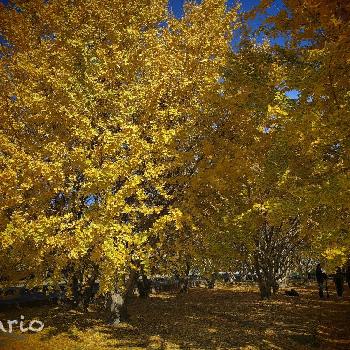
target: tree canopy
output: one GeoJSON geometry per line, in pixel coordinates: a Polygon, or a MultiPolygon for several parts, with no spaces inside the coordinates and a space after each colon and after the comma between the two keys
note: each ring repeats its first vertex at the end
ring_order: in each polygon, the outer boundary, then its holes
{"type": "Polygon", "coordinates": [[[225,0],[204,0],[200,3],[186,3],[184,16],[179,20],[169,13],[166,1],[150,0],[135,1],[19,0],[11,5],[0,5],[0,96],[0,248],[1,277],[9,283],[25,279],[32,285],[49,280],[55,286],[63,277],[72,282],[78,275],[81,282],[98,277],[101,293],[124,287],[132,271],[161,272],[178,272],[193,264],[207,271],[229,269],[243,261],[253,264],[263,288],[271,289],[290,266],[303,254],[323,257],[334,263],[344,263],[349,251],[349,162],[350,118],[349,65],[350,5],[343,1],[284,1],[285,6],[277,15],[268,17],[259,29],[264,35],[264,42],[256,41],[245,20],[271,5],[271,1],[263,1],[250,13],[240,15],[238,7],[227,8],[225,0]],[[231,41],[240,26],[243,32],[237,51],[232,50],[231,41]],[[279,35],[286,37],[284,46],[273,45],[270,40],[279,35]],[[290,90],[298,91],[297,99],[287,97],[290,90]]]}

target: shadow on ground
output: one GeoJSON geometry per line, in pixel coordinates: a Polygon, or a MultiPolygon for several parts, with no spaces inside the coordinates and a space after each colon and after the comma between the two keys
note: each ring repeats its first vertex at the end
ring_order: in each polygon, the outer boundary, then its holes
{"type": "Polygon", "coordinates": [[[45,321],[45,331],[35,334],[3,334],[0,338],[0,350],[25,349],[24,342],[39,349],[69,350],[74,349],[197,349],[310,349],[350,349],[350,308],[349,295],[340,301],[333,295],[329,300],[319,301],[315,289],[299,288],[300,297],[287,297],[282,294],[270,301],[260,301],[256,290],[251,287],[234,286],[211,290],[201,289],[194,289],[185,295],[163,294],[153,296],[147,300],[133,298],[130,308],[131,317],[129,324],[121,324],[115,327],[106,326],[103,314],[96,312],[85,313],[62,308],[27,308],[0,313],[1,320],[20,315],[26,315],[26,319],[36,318],[45,321]]]}

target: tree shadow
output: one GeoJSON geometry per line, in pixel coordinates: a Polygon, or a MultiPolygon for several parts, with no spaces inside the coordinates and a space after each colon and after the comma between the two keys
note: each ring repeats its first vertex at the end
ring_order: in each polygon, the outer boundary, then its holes
{"type": "MultiPolygon", "coordinates": [[[[130,321],[116,326],[107,326],[104,312],[98,309],[88,312],[84,312],[62,307],[49,307],[32,310],[36,317],[45,320],[46,332],[42,334],[41,341],[48,342],[53,338],[64,335],[73,341],[83,342],[85,333],[97,334],[106,341],[105,349],[115,348],[116,344],[122,349],[275,349],[350,349],[350,340],[348,326],[350,311],[349,301],[328,300],[319,301],[315,290],[301,289],[301,297],[288,297],[281,294],[276,298],[268,301],[260,301],[257,292],[238,290],[234,288],[208,290],[199,288],[193,289],[187,294],[178,295],[165,293],[154,295],[147,299],[133,298],[129,307],[130,321]]],[[[30,316],[29,309],[24,311],[30,316]]]]}
{"type": "MultiPolygon", "coordinates": [[[[130,307],[132,317],[129,323],[142,334],[144,339],[151,340],[158,336],[160,349],[168,343],[178,345],[180,349],[190,349],[195,348],[206,349],[242,347],[251,345],[266,348],[280,348],[285,349],[288,342],[288,349],[300,349],[301,344],[318,348],[319,344],[315,331],[317,319],[305,320],[303,310],[299,313],[296,302],[286,299],[284,303],[275,304],[273,300],[267,302],[259,301],[257,293],[250,293],[216,290],[212,291],[192,290],[189,295],[184,295],[169,299],[154,297],[147,301],[135,299],[130,307]]],[[[107,334],[111,337],[122,337],[124,333],[119,329],[107,329],[107,334]]]]}

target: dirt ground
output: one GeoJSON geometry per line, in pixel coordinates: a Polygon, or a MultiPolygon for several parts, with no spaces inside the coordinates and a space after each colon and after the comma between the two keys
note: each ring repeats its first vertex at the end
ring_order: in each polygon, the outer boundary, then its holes
{"type": "Polygon", "coordinates": [[[20,333],[18,325],[13,333],[4,333],[0,328],[0,350],[56,350],[169,349],[292,349],[350,349],[350,292],[346,287],[344,299],[338,299],[333,290],[329,299],[319,300],[315,287],[297,287],[300,297],[289,297],[280,292],[278,296],[268,301],[260,301],[256,287],[249,285],[236,285],[228,287],[221,287],[211,290],[202,288],[192,289],[188,294],[182,295],[165,293],[151,296],[148,300],[133,298],[130,308],[131,322],[112,327],[106,325],[102,314],[95,311],[84,313],[56,306],[26,307],[20,309],[0,310],[0,319],[7,328],[7,320],[20,319],[20,314],[25,317],[24,326],[28,326],[28,320],[37,319],[45,323],[45,329],[38,333],[20,333]]]}

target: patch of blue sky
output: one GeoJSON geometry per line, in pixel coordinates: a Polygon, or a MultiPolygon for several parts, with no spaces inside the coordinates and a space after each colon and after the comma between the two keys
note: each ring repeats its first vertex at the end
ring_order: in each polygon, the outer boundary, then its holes
{"type": "Polygon", "coordinates": [[[0,45],[10,47],[10,43],[8,41],[4,36],[0,34],[0,45]]]}
{"type": "MultiPolygon", "coordinates": [[[[248,24],[253,31],[257,31],[264,22],[267,17],[277,15],[281,10],[285,8],[282,0],[275,0],[272,4],[266,11],[266,13],[258,13],[254,18],[249,20],[248,24]]],[[[260,4],[260,0],[242,0],[241,3],[240,13],[241,13],[253,10],[253,9],[260,4]]],[[[286,44],[287,38],[283,36],[277,36],[274,38],[269,37],[269,40],[272,45],[276,45],[283,46],[286,44]]],[[[241,35],[241,32],[238,30],[232,41],[232,45],[234,49],[236,48],[239,43],[241,35]]],[[[264,33],[258,32],[255,35],[255,40],[259,43],[263,42],[266,37],[264,33]]],[[[227,4],[230,9],[234,4],[234,0],[228,0],[227,4]]]]}
{"type": "MultiPolygon", "coordinates": [[[[169,0],[168,2],[168,6],[169,10],[173,13],[175,17],[180,18],[184,15],[184,9],[183,7],[186,0],[169,0]]],[[[260,0],[243,0],[241,10],[244,11],[250,10],[255,7],[259,4],[260,0]]],[[[227,8],[232,8],[235,2],[234,0],[229,0],[225,3],[227,4],[227,8]]],[[[196,3],[201,3],[201,0],[196,0],[196,3]]]]}
{"type": "Polygon", "coordinates": [[[4,5],[9,7],[10,8],[14,9],[16,12],[21,13],[23,12],[23,9],[22,8],[18,6],[14,3],[10,1],[1,1],[4,5]]]}
{"type": "Polygon", "coordinates": [[[298,42],[299,47],[300,46],[306,48],[311,46],[315,43],[312,40],[308,39],[304,39],[298,42]]]}
{"type": "MultiPolygon", "coordinates": [[[[169,0],[168,3],[168,7],[170,12],[177,18],[181,18],[184,14],[184,8],[183,6],[186,1],[184,0],[169,0]]],[[[200,3],[201,2],[200,0],[196,0],[196,3],[200,3]]]]}
{"type": "Polygon", "coordinates": [[[167,28],[168,26],[168,25],[167,21],[162,21],[158,23],[158,27],[163,28],[167,28]]]}
{"type": "Polygon", "coordinates": [[[291,89],[293,90],[289,90],[285,92],[285,95],[290,99],[298,99],[299,97],[300,91],[295,89],[291,89]]]}
{"type": "MultiPolygon", "coordinates": [[[[4,46],[5,47],[10,48],[11,46],[10,42],[3,36],[2,36],[0,32],[0,46],[4,46]]],[[[0,59],[6,55],[2,53],[1,53],[0,54],[0,59]]]]}
{"type": "MultiPolygon", "coordinates": [[[[275,0],[273,3],[264,14],[259,14],[253,19],[248,22],[251,27],[254,31],[258,29],[264,21],[267,16],[272,16],[277,14],[280,10],[284,8],[283,0],[275,0]]],[[[168,0],[168,7],[171,13],[173,13],[175,17],[180,18],[184,15],[184,11],[183,7],[186,0],[168,0]]],[[[242,0],[240,12],[246,12],[251,10],[260,4],[260,0],[242,0]]],[[[284,46],[286,42],[286,38],[282,36],[277,36],[277,37],[270,39],[271,44],[276,45],[284,46]]],[[[240,40],[241,34],[239,30],[237,30],[232,41],[232,46],[234,50],[237,46],[240,40]]],[[[256,37],[257,42],[261,43],[265,37],[263,33],[258,33],[256,37]]],[[[226,4],[228,9],[233,7],[235,3],[235,0],[228,0],[226,4]]],[[[196,0],[197,4],[201,2],[200,0],[196,0]]]]}
{"type": "MultiPolygon", "coordinates": [[[[6,6],[10,4],[12,2],[9,0],[0,0],[0,3],[4,4],[6,6]]],[[[44,3],[48,3],[48,0],[43,0],[44,3]]]]}
{"type": "Polygon", "coordinates": [[[93,205],[97,202],[97,197],[94,195],[90,195],[85,199],[84,204],[89,207],[93,205]]]}

